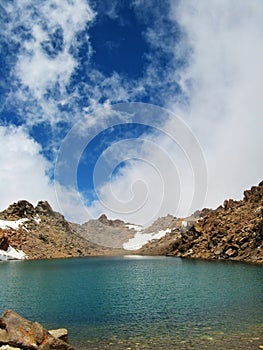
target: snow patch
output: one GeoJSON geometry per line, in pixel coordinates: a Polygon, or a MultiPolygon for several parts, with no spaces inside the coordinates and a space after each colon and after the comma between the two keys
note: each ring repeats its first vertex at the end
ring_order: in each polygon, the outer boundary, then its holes
{"type": "Polygon", "coordinates": [[[130,224],[126,224],[125,227],[126,227],[130,230],[132,229],[138,232],[142,231],[143,229],[143,227],[138,225],[130,224]]]}
{"type": "Polygon", "coordinates": [[[187,227],[188,225],[187,221],[182,221],[182,225],[183,227],[187,227]]]}
{"type": "Polygon", "coordinates": [[[34,217],[34,221],[38,224],[42,221],[41,220],[39,216],[37,215],[38,216],[34,217]]]}
{"type": "Polygon", "coordinates": [[[22,224],[26,221],[28,221],[28,219],[27,218],[23,218],[18,220],[13,221],[9,220],[0,220],[0,228],[2,229],[6,229],[10,228],[15,229],[17,230],[21,224],[22,224]]]}
{"type": "Polygon", "coordinates": [[[8,251],[0,250],[0,261],[13,260],[23,260],[27,258],[26,254],[21,250],[17,250],[10,245],[9,246],[7,250],[8,251]]]}
{"type": "Polygon", "coordinates": [[[169,229],[164,230],[160,230],[160,231],[156,233],[157,232],[147,233],[143,233],[137,232],[134,237],[129,239],[129,241],[124,243],[122,247],[126,250],[135,250],[139,249],[144,245],[150,241],[152,240],[159,239],[163,237],[168,233],[171,233],[171,229],[167,228],[169,229]]]}

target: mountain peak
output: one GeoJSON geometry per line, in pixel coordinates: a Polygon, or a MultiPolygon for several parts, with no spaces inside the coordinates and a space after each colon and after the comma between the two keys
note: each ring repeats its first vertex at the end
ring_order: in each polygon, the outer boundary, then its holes
{"type": "Polygon", "coordinates": [[[55,213],[48,202],[46,201],[39,201],[36,207],[34,207],[31,203],[26,200],[20,200],[12,204],[6,209],[4,211],[0,212],[0,219],[9,220],[15,220],[23,218],[33,218],[38,215],[54,216],[56,214],[55,213]]]}
{"type": "Polygon", "coordinates": [[[55,213],[50,205],[47,201],[39,201],[35,209],[36,214],[43,215],[55,216],[54,215],[55,213]]]}
{"type": "Polygon", "coordinates": [[[16,220],[22,218],[34,217],[35,211],[34,207],[32,204],[25,200],[19,200],[19,201],[12,204],[6,209],[0,213],[0,218],[3,219],[16,220]]]}

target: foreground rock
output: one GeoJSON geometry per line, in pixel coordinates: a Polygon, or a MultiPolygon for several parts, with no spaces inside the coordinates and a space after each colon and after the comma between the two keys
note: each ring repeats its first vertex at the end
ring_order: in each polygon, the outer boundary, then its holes
{"type": "Polygon", "coordinates": [[[203,209],[200,213],[200,218],[195,217],[188,219],[177,219],[172,222],[171,232],[161,239],[155,242],[151,242],[138,251],[139,254],[152,255],[167,255],[196,258],[211,259],[237,260],[256,263],[263,263],[263,180],[258,186],[254,186],[249,190],[244,191],[244,199],[239,201],[229,200],[225,200],[223,205],[214,210],[208,209],[203,209]]]}
{"type": "Polygon", "coordinates": [[[47,350],[51,349],[66,350],[72,350],[76,349],[66,342],[61,339],[62,335],[64,340],[67,335],[65,330],[54,330],[49,332],[42,326],[37,322],[32,322],[25,319],[13,311],[11,310],[6,310],[0,319],[0,349],[18,349],[47,350]]]}

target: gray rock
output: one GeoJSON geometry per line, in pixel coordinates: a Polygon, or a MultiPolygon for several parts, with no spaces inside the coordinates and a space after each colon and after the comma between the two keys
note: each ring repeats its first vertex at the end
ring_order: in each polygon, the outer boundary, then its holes
{"type": "Polygon", "coordinates": [[[64,328],[60,328],[60,329],[49,330],[48,332],[54,337],[68,343],[68,330],[64,328]]]}

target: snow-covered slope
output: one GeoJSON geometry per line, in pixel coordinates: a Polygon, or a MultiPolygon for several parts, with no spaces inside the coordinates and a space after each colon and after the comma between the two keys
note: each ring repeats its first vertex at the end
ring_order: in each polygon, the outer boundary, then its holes
{"type": "Polygon", "coordinates": [[[21,250],[17,250],[10,245],[9,246],[7,250],[8,251],[0,250],[0,261],[13,260],[23,260],[27,258],[25,253],[21,250]]]}
{"type": "Polygon", "coordinates": [[[171,229],[167,228],[166,230],[161,230],[157,232],[147,233],[145,233],[137,232],[133,238],[130,238],[128,242],[126,242],[123,244],[123,248],[127,250],[135,250],[139,249],[144,245],[150,241],[164,237],[166,234],[171,232],[171,229]]]}
{"type": "MultiPolygon", "coordinates": [[[[27,258],[25,253],[21,250],[18,250],[9,245],[7,250],[0,249],[0,261],[13,260],[23,260],[27,258]]],[[[21,218],[23,219],[15,220],[0,220],[0,228],[3,230],[8,229],[12,229],[17,230],[21,224],[22,225],[25,221],[29,221],[28,220],[27,218],[21,218]]]]}
{"type": "Polygon", "coordinates": [[[22,225],[25,221],[29,221],[28,220],[27,218],[21,218],[23,219],[15,220],[0,220],[0,228],[2,229],[6,229],[11,228],[17,230],[21,224],[22,225]]]}

